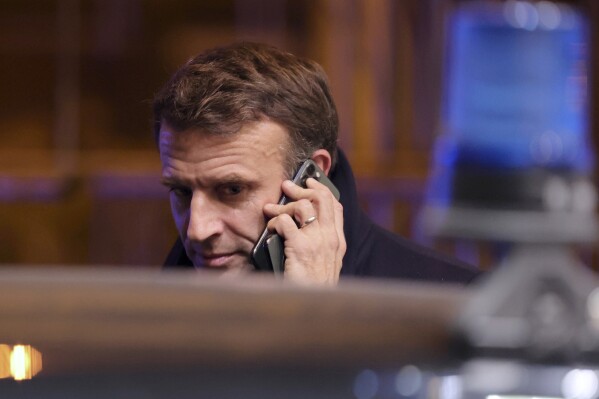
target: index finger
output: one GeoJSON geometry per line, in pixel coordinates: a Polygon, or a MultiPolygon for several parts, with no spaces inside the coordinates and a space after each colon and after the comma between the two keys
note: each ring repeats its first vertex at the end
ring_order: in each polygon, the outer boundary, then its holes
{"type": "Polygon", "coordinates": [[[282,187],[285,194],[293,200],[306,199],[312,200],[316,199],[315,193],[314,191],[318,192],[331,193],[330,188],[322,183],[315,179],[310,177],[306,180],[306,184],[307,188],[302,187],[296,184],[289,180],[284,181],[282,187]]]}

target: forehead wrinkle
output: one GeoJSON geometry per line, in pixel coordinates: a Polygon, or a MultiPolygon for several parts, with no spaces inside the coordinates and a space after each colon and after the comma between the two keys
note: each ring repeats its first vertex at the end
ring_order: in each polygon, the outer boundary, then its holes
{"type": "Polygon", "coordinates": [[[163,166],[163,176],[190,184],[206,184],[208,178],[212,180],[236,171],[238,176],[247,181],[252,181],[272,172],[273,161],[283,169],[288,139],[285,129],[276,123],[267,121],[253,123],[243,126],[238,132],[228,136],[216,136],[204,131],[196,129],[190,129],[182,131],[175,131],[166,125],[161,129],[159,138],[160,154],[163,166]],[[265,169],[262,165],[266,163],[271,165],[265,169]],[[248,157],[253,160],[247,163],[248,157]]]}
{"type": "Polygon", "coordinates": [[[200,163],[190,163],[171,158],[169,162],[162,170],[162,180],[166,182],[187,184],[188,185],[208,186],[213,184],[231,182],[250,183],[258,180],[265,171],[259,167],[259,164],[248,164],[236,162],[234,158],[240,158],[245,154],[226,155],[234,159],[223,162],[223,156],[205,160],[200,163]],[[210,163],[222,162],[220,164],[210,166],[210,163]],[[183,167],[176,167],[179,163],[183,167]]]}
{"type": "Polygon", "coordinates": [[[191,131],[176,133],[169,133],[161,136],[161,147],[165,154],[176,155],[181,153],[198,156],[198,161],[210,161],[225,157],[246,157],[248,148],[256,152],[259,156],[266,157],[276,157],[281,158],[284,151],[285,144],[266,142],[265,138],[259,135],[255,136],[248,132],[240,132],[228,137],[210,137],[212,140],[203,143],[204,147],[199,147],[197,151],[190,151],[191,143],[194,135],[201,135],[206,133],[202,133],[191,131]],[[220,156],[216,157],[212,156],[213,152],[218,152],[220,156]]]}

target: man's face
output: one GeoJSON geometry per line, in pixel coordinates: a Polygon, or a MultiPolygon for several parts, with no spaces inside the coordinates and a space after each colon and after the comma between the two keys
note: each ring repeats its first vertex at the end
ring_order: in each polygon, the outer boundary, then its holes
{"type": "Polygon", "coordinates": [[[188,256],[196,267],[204,267],[222,270],[241,269],[251,266],[250,252],[265,226],[263,207],[266,203],[277,203],[281,193],[281,184],[285,176],[283,165],[287,134],[283,127],[276,123],[267,121],[246,124],[238,133],[224,137],[212,135],[197,129],[191,129],[180,132],[175,131],[163,122],[159,137],[159,145],[163,182],[170,190],[170,200],[173,217],[188,256]]]}

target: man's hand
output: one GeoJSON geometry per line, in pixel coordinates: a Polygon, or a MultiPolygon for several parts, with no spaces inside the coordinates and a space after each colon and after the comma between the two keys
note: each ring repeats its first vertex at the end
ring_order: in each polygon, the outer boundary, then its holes
{"type": "Polygon", "coordinates": [[[285,205],[267,204],[264,208],[264,213],[271,218],[266,226],[272,231],[276,231],[284,240],[284,251],[286,258],[284,275],[286,279],[302,283],[337,284],[342,264],[342,260],[346,250],[346,244],[343,228],[343,207],[335,198],[328,188],[313,178],[309,178],[306,183],[306,190],[290,181],[283,182],[282,187],[284,194],[293,201],[285,205]]]}

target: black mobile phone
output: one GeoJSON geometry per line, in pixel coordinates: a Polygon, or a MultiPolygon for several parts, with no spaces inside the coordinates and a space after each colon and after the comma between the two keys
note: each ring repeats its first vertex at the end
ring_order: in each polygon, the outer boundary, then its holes
{"type": "MultiPolygon", "coordinates": [[[[257,270],[270,271],[278,275],[283,274],[285,261],[283,240],[278,234],[270,232],[266,227],[252,250],[251,258],[252,262],[257,270]]],[[[339,201],[340,195],[338,190],[313,160],[310,159],[303,162],[297,171],[292,181],[299,186],[306,188],[306,180],[311,177],[315,179],[329,188],[337,200],[339,201]]],[[[284,205],[291,201],[283,194],[277,204],[284,205]]]]}

